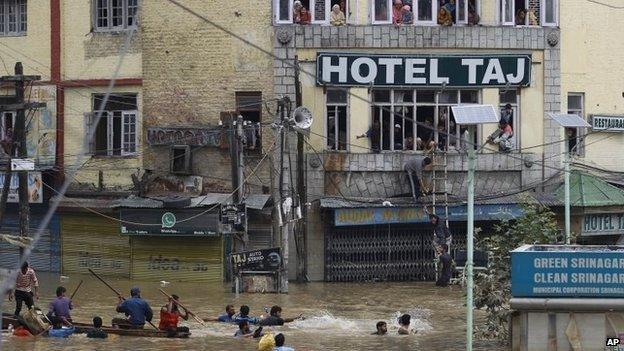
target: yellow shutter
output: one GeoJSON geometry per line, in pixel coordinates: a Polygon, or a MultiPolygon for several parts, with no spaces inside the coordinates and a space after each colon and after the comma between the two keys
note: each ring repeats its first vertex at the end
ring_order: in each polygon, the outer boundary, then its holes
{"type": "Polygon", "coordinates": [[[200,238],[186,237],[135,237],[131,238],[132,246],[132,279],[156,282],[163,280],[170,281],[215,282],[222,282],[223,278],[222,245],[222,237],[204,237],[200,238]]]}
{"type": "Polygon", "coordinates": [[[63,274],[78,273],[88,274],[88,268],[103,275],[125,277],[130,277],[130,247],[128,238],[119,234],[119,223],[102,217],[86,214],[61,215],[62,269],[63,274]]]}

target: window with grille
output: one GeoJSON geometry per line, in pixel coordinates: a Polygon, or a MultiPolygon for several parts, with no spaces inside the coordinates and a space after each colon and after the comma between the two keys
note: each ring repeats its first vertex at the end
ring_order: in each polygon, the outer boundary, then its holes
{"type": "Polygon", "coordinates": [[[347,125],[348,107],[347,90],[341,89],[328,89],[326,96],[327,101],[326,108],[326,139],[327,143],[326,146],[328,150],[348,150],[348,129],[347,125]]]}
{"type": "Polygon", "coordinates": [[[27,34],[27,0],[0,0],[0,36],[14,36],[27,34]]]}
{"type": "Polygon", "coordinates": [[[139,0],[93,0],[93,26],[96,31],[118,31],[136,28],[138,24],[139,10],[140,5],[139,0]]]}

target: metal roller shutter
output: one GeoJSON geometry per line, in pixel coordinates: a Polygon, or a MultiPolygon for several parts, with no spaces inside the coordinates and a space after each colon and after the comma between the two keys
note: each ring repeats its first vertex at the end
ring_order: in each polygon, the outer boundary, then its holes
{"type": "Polygon", "coordinates": [[[253,250],[264,249],[274,247],[273,243],[272,226],[271,218],[260,214],[255,215],[250,215],[248,221],[248,233],[249,241],[248,250],[253,250]]]}
{"type": "Polygon", "coordinates": [[[137,280],[154,281],[162,281],[223,282],[222,241],[221,237],[206,237],[200,238],[178,237],[133,237],[132,241],[132,278],[137,280]]]}
{"type": "MultiPolygon", "coordinates": [[[[54,215],[48,225],[48,229],[44,230],[37,244],[32,251],[28,261],[33,268],[37,271],[48,272],[58,272],[60,268],[58,262],[58,216],[54,215]]],[[[19,256],[19,248],[4,241],[0,241],[0,268],[15,268],[17,264],[19,256]]],[[[19,217],[16,215],[10,215],[5,217],[2,229],[2,234],[19,235],[19,217]]],[[[35,234],[38,228],[42,216],[36,214],[32,214],[29,232],[31,236],[35,234]]]]}
{"type": "Polygon", "coordinates": [[[102,217],[85,214],[77,215],[72,214],[61,216],[62,250],[62,270],[63,274],[76,273],[88,273],[86,269],[90,268],[103,275],[125,277],[130,277],[130,247],[128,238],[119,234],[119,223],[102,217]]]}

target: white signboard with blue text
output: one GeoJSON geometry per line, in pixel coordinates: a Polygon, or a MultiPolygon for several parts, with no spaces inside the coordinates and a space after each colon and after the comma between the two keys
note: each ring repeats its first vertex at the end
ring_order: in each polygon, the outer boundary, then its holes
{"type": "Polygon", "coordinates": [[[512,266],[512,297],[547,297],[551,298],[564,297],[587,297],[591,298],[624,297],[624,246],[596,246],[574,245],[567,246],[545,245],[525,245],[511,252],[512,266]]]}

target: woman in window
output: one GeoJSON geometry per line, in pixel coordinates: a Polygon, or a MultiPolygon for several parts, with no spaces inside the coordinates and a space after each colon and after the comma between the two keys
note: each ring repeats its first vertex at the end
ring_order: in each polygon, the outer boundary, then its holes
{"type": "Polygon", "coordinates": [[[392,18],[393,24],[397,25],[402,23],[402,11],[403,7],[402,0],[394,0],[394,5],[392,11],[392,18]]]}
{"type": "Polygon", "coordinates": [[[302,7],[300,13],[300,24],[302,25],[306,25],[311,23],[311,15],[308,10],[304,7],[302,7]]]}
{"type": "Polygon", "coordinates": [[[337,4],[332,7],[332,11],[330,17],[330,24],[334,26],[341,26],[346,25],[346,18],[344,14],[340,9],[340,6],[337,4]]]}
{"type": "Polygon", "coordinates": [[[404,5],[402,11],[402,19],[401,24],[405,24],[403,25],[409,24],[413,24],[413,15],[411,11],[411,9],[409,5],[404,5]]]}
{"type": "Polygon", "coordinates": [[[444,26],[452,26],[453,22],[453,21],[452,15],[446,7],[441,7],[438,14],[438,24],[444,26]]]}
{"type": "Polygon", "coordinates": [[[519,26],[527,24],[526,23],[526,14],[527,14],[525,9],[519,9],[516,14],[515,20],[515,24],[519,26]]]}

